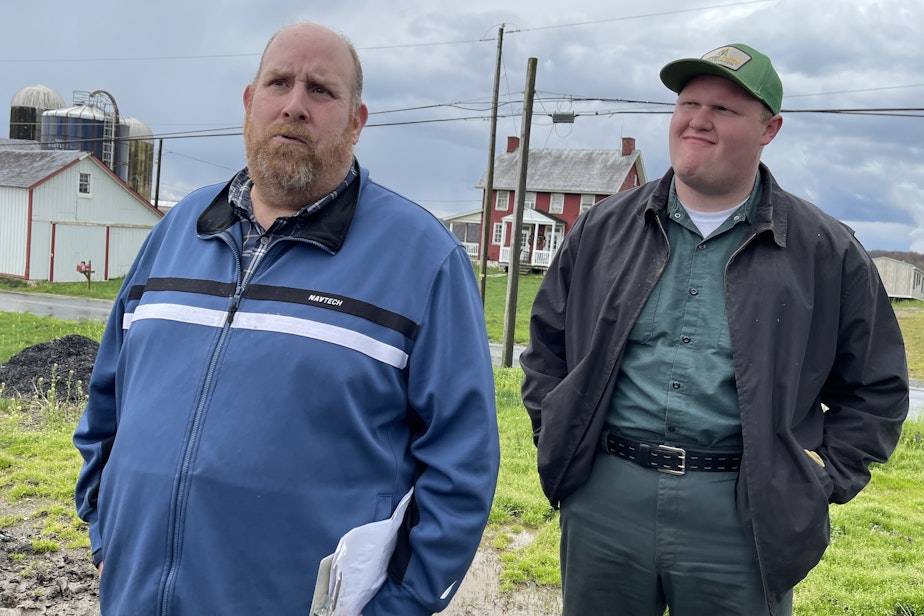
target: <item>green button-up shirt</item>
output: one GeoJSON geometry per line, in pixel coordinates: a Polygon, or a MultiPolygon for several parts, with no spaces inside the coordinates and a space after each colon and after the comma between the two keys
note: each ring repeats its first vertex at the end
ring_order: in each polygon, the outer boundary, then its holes
{"type": "Polygon", "coordinates": [[[721,451],[740,451],[742,447],[739,410],[726,312],[724,282],[726,264],[748,234],[760,198],[761,186],[758,180],[750,197],[705,239],[678,200],[673,185],[670,192],[666,230],[670,247],[670,255],[666,268],[630,332],[607,419],[608,429],[637,440],[721,451]]]}

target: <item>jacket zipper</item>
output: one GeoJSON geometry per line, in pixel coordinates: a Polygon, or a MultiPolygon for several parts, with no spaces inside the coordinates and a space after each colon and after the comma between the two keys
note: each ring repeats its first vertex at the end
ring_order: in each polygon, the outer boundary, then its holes
{"type": "Polygon", "coordinates": [[[182,464],[175,485],[173,514],[170,527],[172,536],[169,545],[168,569],[161,588],[160,614],[166,616],[170,614],[169,606],[177,575],[178,557],[182,548],[182,531],[185,519],[186,493],[188,486],[192,460],[192,453],[199,442],[206,404],[210,398],[213,379],[222,351],[230,331],[232,322],[247,284],[257,269],[270,246],[255,256],[249,275],[244,277],[242,269],[241,254],[234,240],[228,234],[224,233],[219,236],[231,249],[237,264],[239,280],[227,310],[228,315],[210,358],[206,378],[200,393],[192,424],[185,442],[182,464]]]}

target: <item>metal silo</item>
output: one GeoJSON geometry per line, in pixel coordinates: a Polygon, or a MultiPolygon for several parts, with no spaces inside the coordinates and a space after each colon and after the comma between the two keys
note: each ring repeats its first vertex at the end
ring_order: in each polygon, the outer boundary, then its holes
{"type": "Polygon", "coordinates": [[[78,150],[91,152],[124,181],[128,182],[128,143],[124,140],[128,133],[128,125],[120,120],[118,108],[110,94],[102,90],[91,92],[74,92],[74,106],[43,112],[42,117],[42,145],[47,149],[59,149],[78,150]]]}
{"type": "Polygon", "coordinates": [[[48,149],[75,150],[87,151],[92,153],[102,160],[102,151],[104,132],[105,115],[102,110],[95,106],[87,103],[82,103],[68,107],[47,111],[42,114],[42,123],[41,140],[44,147],[48,149]]]}
{"type": "Polygon", "coordinates": [[[19,90],[13,97],[11,103],[9,138],[14,139],[20,139],[36,141],[41,141],[41,133],[42,115],[45,111],[66,107],[66,101],[56,92],[50,88],[43,85],[30,85],[19,90]]]}

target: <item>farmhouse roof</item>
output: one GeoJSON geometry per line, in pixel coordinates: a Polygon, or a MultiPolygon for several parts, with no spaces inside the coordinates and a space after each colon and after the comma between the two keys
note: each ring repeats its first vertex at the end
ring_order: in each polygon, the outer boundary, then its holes
{"type": "MultiPolygon", "coordinates": [[[[546,192],[612,194],[617,192],[632,168],[639,159],[640,153],[636,150],[625,156],[620,150],[586,149],[529,149],[526,189],[533,192],[546,192]]],[[[519,170],[519,152],[504,152],[495,158],[493,185],[494,190],[516,190],[519,170]]],[[[486,173],[475,187],[484,189],[486,182],[486,173]]]]}

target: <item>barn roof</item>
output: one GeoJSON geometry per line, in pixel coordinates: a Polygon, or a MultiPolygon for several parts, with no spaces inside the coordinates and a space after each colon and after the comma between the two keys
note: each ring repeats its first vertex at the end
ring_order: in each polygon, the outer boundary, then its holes
{"type": "Polygon", "coordinates": [[[0,186],[23,188],[29,188],[44,179],[71,163],[89,155],[89,153],[73,150],[11,150],[0,147],[0,186]]]}
{"type": "MultiPolygon", "coordinates": [[[[529,153],[526,189],[533,192],[548,192],[610,194],[618,192],[628,174],[641,155],[636,151],[624,156],[620,150],[584,149],[531,149],[529,153]]],[[[519,170],[519,152],[505,152],[495,158],[493,185],[494,190],[516,190],[519,170]]],[[[486,174],[475,187],[483,189],[486,183],[486,174]]]]}
{"type": "Polygon", "coordinates": [[[13,150],[36,150],[41,149],[41,143],[38,141],[23,139],[0,138],[0,149],[13,150]]]}

